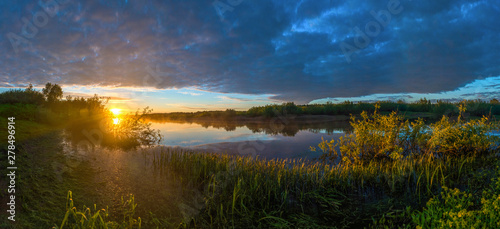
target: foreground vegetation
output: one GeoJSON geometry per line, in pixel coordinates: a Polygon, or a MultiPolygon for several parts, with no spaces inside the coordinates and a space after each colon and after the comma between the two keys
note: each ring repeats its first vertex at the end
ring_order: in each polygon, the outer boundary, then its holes
{"type": "MultiPolygon", "coordinates": [[[[360,119],[352,118],[353,132],[338,141],[322,141],[316,150],[325,152],[320,161],[290,160],[262,160],[255,158],[213,154],[202,154],[164,149],[152,154],[154,168],[180,185],[192,188],[191,198],[199,200],[183,210],[185,217],[181,224],[170,227],[218,228],[222,227],[243,228],[266,228],[270,227],[291,228],[371,227],[442,228],[498,227],[500,203],[500,162],[498,152],[498,137],[490,135],[490,131],[498,130],[498,124],[490,121],[485,117],[479,120],[464,120],[460,112],[457,120],[451,121],[445,117],[438,122],[427,126],[420,120],[409,122],[396,114],[382,115],[376,111],[370,115],[363,113],[360,119]]],[[[465,109],[463,105],[458,108],[464,113],[465,109]]],[[[154,225],[162,228],[162,224],[154,225]]]]}
{"type": "MultiPolygon", "coordinates": [[[[87,188],[97,186],[90,177],[100,175],[89,163],[83,162],[70,168],[63,164],[68,161],[60,154],[56,136],[49,127],[34,141],[32,136],[27,136],[20,150],[20,172],[25,175],[19,180],[21,205],[19,223],[14,225],[0,220],[1,228],[32,228],[53,226],[57,228],[265,228],[273,227],[288,228],[376,227],[431,228],[498,227],[500,204],[500,179],[499,138],[490,133],[499,129],[499,124],[487,116],[477,119],[467,119],[469,101],[456,105],[456,117],[443,116],[439,121],[428,125],[422,119],[406,120],[400,112],[382,113],[384,104],[373,104],[373,108],[351,118],[352,132],[338,140],[325,140],[311,150],[323,151],[323,155],[318,161],[294,160],[263,160],[256,158],[181,151],[162,147],[143,149],[144,157],[155,172],[155,179],[166,179],[184,188],[191,201],[177,206],[183,218],[176,220],[135,211],[140,205],[131,195],[117,207],[105,210],[98,196],[104,195],[87,188]],[[53,161],[62,163],[54,167],[53,161]]],[[[10,115],[12,110],[24,110],[18,114],[22,123],[47,126],[54,120],[64,120],[67,130],[99,129],[106,135],[98,142],[111,147],[120,146],[129,148],[140,145],[152,145],[158,138],[148,125],[139,120],[149,113],[147,109],[132,116],[119,127],[106,124],[109,117],[101,98],[69,98],[64,101],[48,98],[50,90],[41,97],[30,88],[0,95],[0,100],[15,102],[2,104],[0,115],[10,115]]],[[[76,145],[83,140],[75,135],[76,145]]]]}
{"type": "Polygon", "coordinates": [[[221,227],[229,225],[233,227],[298,227],[302,228],[378,226],[397,227],[450,227],[460,225],[464,227],[474,226],[479,227],[496,225],[499,215],[498,211],[500,177],[498,147],[498,137],[490,135],[490,131],[498,130],[498,124],[491,122],[485,117],[479,120],[464,121],[465,104],[461,104],[457,121],[451,121],[446,117],[427,127],[421,119],[411,123],[395,113],[388,115],[362,113],[361,120],[352,119],[353,133],[337,141],[324,141],[318,146],[324,153],[321,161],[313,162],[298,160],[266,160],[218,155],[171,152],[162,152],[155,160],[155,167],[172,169],[178,176],[179,182],[194,182],[193,186],[202,191],[205,200],[201,206],[201,213],[193,217],[187,225],[197,227],[221,227]]]}
{"type": "Polygon", "coordinates": [[[72,197],[72,192],[70,191],[68,192],[67,201],[66,212],[60,226],[55,225],[54,229],[61,229],[65,227],[80,228],[107,228],[111,229],[118,228],[141,228],[141,218],[134,219],[136,205],[134,200],[134,196],[130,195],[128,200],[124,201],[122,197],[123,214],[123,218],[121,223],[114,221],[109,220],[110,215],[108,210],[104,209],[97,210],[97,208],[95,204],[92,210],[83,205],[82,210],[78,210],[74,205],[72,197]]]}
{"type": "MultiPolygon", "coordinates": [[[[157,131],[151,129],[143,118],[145,114],[152,111],[146,109],[141,112],[121,117],[120,124],[113,124],[111,114],[106,106],[107,99],[96,96],[88,98],[78,98],[68,97],[62,101],[62,89],[56,84],[48,83],[42,91],[35,91],[31,85],[23,90],[10,90],[0,94],[0,135],[1,139],[7,139],[7,117],[15,117],[15,147],[17,172],[16,190],[17,222],[8,221],[3,210],[2,217],[0,221],[0,228],[48,228],[57,224],[60,215],[64,215],[64,207],[65,197],[68,189],[89,195],[76,203],[92,203],[96,199],[91,197],[96,194],[84,189],[92,182],[90,178],[88,163],[81,163],[63,154],[61,140],[68,136],[77,150],[86,150],[104,145],[117,148],[128,148],[156,144],[160,139],[157,131]]],[[[6,141],[0,143],[2,155],[0,161],[2,165],[7,165],[6,141]]],[[[2,192],[0,198],[4,204],[8,202],[9,194],[2,192]]],[[[0,187],[8,187],[8,180],[2,179],[0,183],[0,187]]],[[[0,171],[7,175],[5,166],[0,171]]]]}

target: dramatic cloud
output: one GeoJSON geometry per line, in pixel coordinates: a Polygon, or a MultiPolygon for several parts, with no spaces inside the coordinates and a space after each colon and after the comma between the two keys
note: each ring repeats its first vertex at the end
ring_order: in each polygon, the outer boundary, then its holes
{"type": "Polygon", "coordinates": [[[500,3],[494,0],[474,1],[415,1],[403,0],[372,1],[356,0],[342,1],[320,0],[245,0],[234,6],[223,0],[217,1],[218,9],[231,9],[217,11],[212,1],[187,0],[154,1],[124,0],[95,1],[59,0],[56,9],[52,6],[44,9],[39,3],[50,3],[56,0],[22,0],[0,2],[0,81],[5,86],[23,86],[30,82],[39,85],[49,81],[66,85],[86,85],[136,87],[153,87],[159,89],[195,88],[205,91],[248,94],[273,94],[272,98],[302,103],[321,98],[352,97],[384,93],[433,93],[453,90],[482,77],[500,75],[500,7],[500,3]]]}

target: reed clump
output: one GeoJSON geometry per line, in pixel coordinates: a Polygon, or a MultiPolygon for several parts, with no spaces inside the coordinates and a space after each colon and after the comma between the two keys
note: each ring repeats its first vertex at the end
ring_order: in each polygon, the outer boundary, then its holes
{"type": "Polygon", "coordinates": [[[85,206],[83,206],[82,210],[78,210],[74,205],[72,197],[72,192],[68,191],[66,208],[66,212],[60,226],[55,225],[54,229],[73,228],[73,229],[78,228],[93,229],[98,228],[121,229],[125,229],[141,228],[141,217],[135,218],[134,219],[135,209],[137,205],[134,200],[134,196],[130,195],[128,200],[122,200],[122,209],[123,207],[122,219],[118,221],[112,221],[108,209],[97,209],[97,207],[94,203],[93,210],[85,206]]]}
{"type": "MultiPolygon", "coordinates": [[[[420,209],[426,201],[441,190],[443,186],[456,187],[467,187],[469,182],[471,186],[484,181],[482,177],[474,177],[477,168],[487,168],[491,165],[486,158],[478,158],[462,157],[443,160],[432,156],[415,158],[410,157],[383,163],[376,160],[362,164],[349,163],[329,164],[318,161],[314,162],[302,160],[263,160],[247,157],[188,152],[180,152],[173,150],[164,150],[154,158],[156,168],[169,168],[165,172],[173,173],[180,185],[186,185],[199,190],[202,198],[200,213],[189,222],[185,222],[185,226],[204,227],[221,227],[229,225],[236,227],[320,227],[324,226],[349,227],[356,227],[372,223],[372,218],[378,219],[389,213],[406,209],[420,209]]],[[[411,223],[411,217],[407,216],[394,219],[399,225],[411,223]]]]}

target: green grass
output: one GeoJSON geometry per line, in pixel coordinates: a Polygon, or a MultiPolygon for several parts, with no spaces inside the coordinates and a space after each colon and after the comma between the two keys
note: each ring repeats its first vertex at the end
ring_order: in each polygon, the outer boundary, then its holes
{"type": "MultiPolygon", "coordinates": [[[[16,224],[11,224],[2,214],[1,222],[2,228],[32,228],[43,227],[47,228],[53,226],[58,220],[58,215],[64,214],[64,204],[64,197],[72,181],[65,173],[58,177],[54,169],[53,165],[62,165],[65,159],[56,153],[62,151],[57,143],[59,136],[54,132],[37,138],[30,138],[29,143],[22,143],[18,142],[16,145],[16,164],[18,167],[16,181],[16,224]]],[[[6,164],[7,162],[2,157],[2,164],[6,164]]],[[[2,168],[2,174],[6,173],[6,169],[2,168]]],[[[6,194],[2,199],[6,198],[6,194]]]]}
{"type": "MultiPolygon", "coordinates": [[[[465,187],[470,190],[478,188],[477,183],[486,183],[483,177],[474,177],[479,169],[490,170],[494,167],[494,161],[487,157],[464,157],[447,160],[438,159],[431,157],[409,158],[388,163],[382,163],[375,161],[362,165],[329,166],[319,162],[312,163],[300,160],[261,160],[215,154],[201,154],[184,152],[162,151],[155,160],[155,166],[168,168],[174,171],[179,182],[190,182],[202,192],[205,199],[201,213],[187,225],[202,227],[221,227],[229,225],[236,227],[305,227],[316,228],[333,226],[338,227],[353,227],[366,226],[375,221],[380,224],[380,219],[385,218],[386,223],[395,223],[399,226],[412,223],[411,217],[407,214],[403,217],[388,220],[395,212],[404,213],[408,207],[412,209],[421,209],[430,198],[441,191],[443,186],[454,187],[465,187]]],[[[487,174],[486,177],[493,177],[495,174],[487,174]]]]}
{"type": "Polygon", "coordinates": [[[130,195],[128,200],[124,201],[122,197],[123,218],[120,223],[109,220],[110,216],[109,210],[103,209],[98,210],[96,205],[93,206],[93,210],[83,205],[82,210],[78,210],[74,205],[71,191],[69,191],[67,198],[66,212],[60,226],[55,226],[54,229],[73,228],[87,228],[92,229],[103,228],[116,229],[127,228],[125,229],[141,228],[141,218],[134,219],[134,216],[137,205],[134,200],[134,196],[130,195]]]}
{"type": "MultiPolygon", "coordinates": [[[[142,214],[132,217],[137,224],[140,216],[144,228],[150,228],[157,224],[159,228],[175,228],[179,227],[198,228],[214,227],[257,228],[279,227],[284,228],[360,227],[364,226],[415,227],[419,222],[413,220],[412,215],[420,214],[428,200],[447,190],[442,187],[458,188],[469,193],[481,193],[491,185],[491,179],[498,177],[495,166],[498,159],[489,155],[469,157],[464,156],[446,160],[433,157],[410,157],[390,162],[372,161],[366,164],[330,165],[319,162],[310,162],[302,160],[266,160],[217,154],[203,154],[192,152],[182,152],[165,149],[151,158],[154,168],[167,179],[176,179],[172,181],[193,191],[188,194],[195,201],[181,208],[184,218],[182,224],[171,224],[161,221],[161,216],[150,216],[142,214]]],[[[53,134],[51,138],[43,138],[24,147],[21,154],[29,157],[21,161],[26,166],[22,172],[26,176],[19,185],[24,188],[21,194],[24,204],[20,213],[19,224],[15,228],[46,228],[54,226],[60,227],[66,215],[73,218],[70,225],[89,225],[93,222],[97,224],[113,225],[117,228],[129,221],[119,217],[104,218],[109,211],[96,213],[104,206],[87,209],[67,207],[66,192],[71,189],[76,196],[74,206],[92,206],[99,194],[83,188],[93,184],[87,178],[92,176],[92,172],[88,171],[87,164],[83,164],[72,173],[63,173],[64,182],[59,182],[49,161],[58,161],[63,163],[65,159],[52,153],[60,151],[55,143],[57,138],[53,134]],[[33,155],[28,152],[39,152],[33,155]],[[38,149],[45,149],[42,153],[38,149]]],[[[7,222],[3,222],[3,228],[9,228],[7,222]]]]}
{"type": "MultiPolygon", "coordinates": [[[[57,125],[53,126],[39,123],[34,121],[16,119],[14,124],[16,132],[15,135],[17,142],[23,142],[35,138],[45,135],[51,132],[63,128],[57,125]]],[[[8,122],[7,117],[0,117],[0,139],[7,139],[7,124],[8,122]]],[[[7,142],[5,140],[4,144],[7,142]]]]}

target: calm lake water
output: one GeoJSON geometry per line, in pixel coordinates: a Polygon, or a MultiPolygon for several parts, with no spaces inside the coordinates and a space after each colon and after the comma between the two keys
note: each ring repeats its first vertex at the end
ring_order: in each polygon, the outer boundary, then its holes
{"type": "MultiPolygon", "coordinates": [[[[79,142],[88,140],[85,138],[74,141],[69,139],[63,141],[63,153],[66,157],[66,162],[54,165],[54,169],[58,174],[73,173],[76,169],[84,167],[89,173],[85,175],[86,182],[82,183],[84,189],[93,190],[101,196],[99,206],[108,206],[115,211],[121,210],[121,197],[126,197],[131,193],[135,194],[135,199],[139,205],[137,211],[138,215],[146,215],[152,212],[158,215],[171,217],[170,222],[178,224],[187,215],[197,215],[200,208],[191,207],[203,202],[203,194],[191,187],[180,185],[175,172],[165,168],[158,168],[153,165],[154,158],[159,156],[158,152],[164,150],[164,147],[125,150],[98,146],[89,148],[79,146],[79,142]]],[[[261,158],[289,158],[293,159],[304,158],[312,159],[319,156],[320,152],[310,152],[309,146],[317,146],[322,137],[326,139],[338,138],[351,127],[347,122],[330,121],[309,123],[293,122],[286,123],[280,122],[275,123],[271,122],[246,123],[226,122],[194,123],[152,122],[152,128],[159,129],[163,137],[161,144],[167,147],[178,147],[202,151],[247,156],[257,156],[261,158]]],[[[63,174],[57,180],[63,181],[63,174]]],[[[66,131],[64,139],[69,137],[66,131]]]]}
{"type": "Polygon", "coordinates": [[[321,141],[322,137],[329,140],[333,138],[336,139],[343,135],[350,126],[347,122],[329,121],[327,122],[301,123],[264,122],[256,123],[240,123],[214,122],[208,123],[152,122],[152,128],[159,129],[163,138],[161,144],[166,146],[187,148],[204,151],[240,155],[259,156],[259,158],[315,158],[319,156],[319,152],[310,152],[309,146],[317,146],[321,141]]]}

